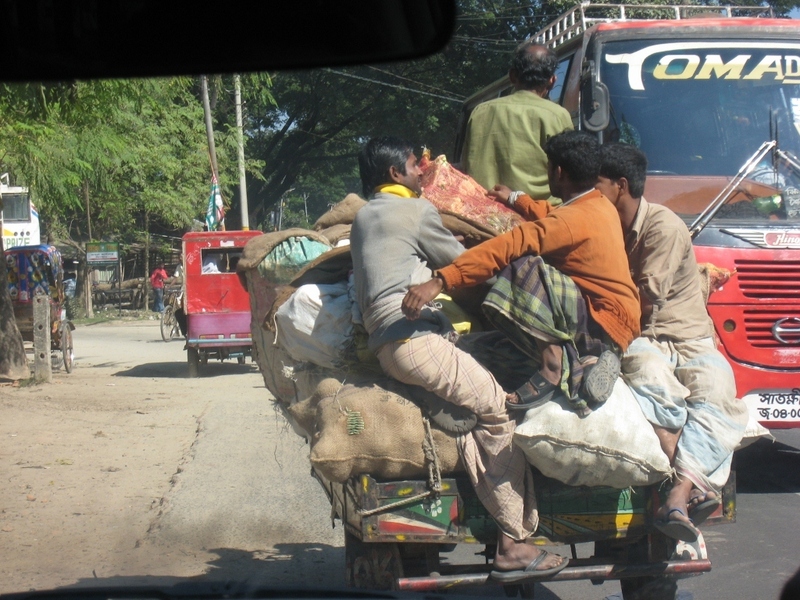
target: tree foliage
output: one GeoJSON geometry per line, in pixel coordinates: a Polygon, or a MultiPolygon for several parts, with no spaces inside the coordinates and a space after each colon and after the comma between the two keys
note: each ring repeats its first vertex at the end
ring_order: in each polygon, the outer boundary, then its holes
{"type": "Polygon", "coordinates": [[[201,214],[209,179],[209,170],[201,107],[194,95],[194,81],[187,79],[155,79],[149,80],[101,81],[5,86],[0,90],[0,146],[5,151],[0,159],[0,169],[10,172],[17,181],[32,188],[46,230],[57,238],[88,239],[90,230],[94,239],[123,239],[137,237],[145,213],[152,215],[151,221],[168,230],[185,227],[201,214]]]}
{"type": "MultiPolygon", "coordinates": [[[[285,211],[307,214],[310,223],[348,192],[359,191],[356,155],[364,141],[374,135],[398,135],[430,148],[433,154],[452,154],[463,100],[505,74],[513,47],[575,4],[567,0],[460,0],[456,32],[444,51],[423,60],[369,66],[243,75],[242,80],[250,226],[271,228],[281,201],[285,211]]],[[[93,237],[135,238],[142,235],[145,221],[162,233],[185,230],[193,219],[202,219],[208,192],[210,170],[197,79],[175,79],[27,84],[0,88],[0,168],[34,189],[46,229],[60,237],[87,238],[91,224],[93,237]]],[[[232,76],[210,77],[211,99],[222,194],[229,206],[228,227],[238,227],[239,207],[235,112],[232,76]]],[[[775,0],[772,4],[778,14],[786,14],[799,0],[775,0]]]]}

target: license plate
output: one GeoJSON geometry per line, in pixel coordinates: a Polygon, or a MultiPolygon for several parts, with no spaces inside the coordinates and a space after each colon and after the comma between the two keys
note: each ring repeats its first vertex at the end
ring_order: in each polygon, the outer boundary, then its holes
{"type": "Polygon", "coordinates": [[[794,389],[775,389],[758,391],[745,395],[743,399],[747,406],[751,416],[761,423],[769,422],[770,423],[800,421],[800,389],[794,389]]]}

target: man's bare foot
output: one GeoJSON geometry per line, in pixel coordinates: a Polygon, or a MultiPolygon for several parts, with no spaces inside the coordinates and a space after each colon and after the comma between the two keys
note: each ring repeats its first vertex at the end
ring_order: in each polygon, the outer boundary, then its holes
{"type": "Polygon", "coordinates": [[[697,539],[699,532],[688,515],[689,494],[692,488],[692,481],[679,478],[668,495],[665,502],[655,514],[655,526],[664,534],[675,539],[693,542],[697,539]]]}
{"type": "Polygon", "coordinates": [[[690,479],[682,478],[678,478],[669,493],[664,504],[660,507],[655,516],[660,520],[680,520],[688,523],[691,519],[687,516],[690,493],[693,488],[693,484],[690,479]]]}
{"type": "Polygon", "coordinates": [[[704,502],[718,499],[717,493],[712,490],[705,492],[697,488],[692,488],[688,504],[689,510],[704,502]]]}
{"type": "MultiPolygon", "coordinates": [[[[523,570],[541,554],[543,550],[523,541],[517,541],[503,534],[499,534],[497,551],[494,560],[494,569],[501,571],[523,570]]],[[[558,554],[548,553],[546,557],[536,567],[536,571],[544,571],[561,565],[566,559],[558,554]]]]}
{"type": "Polygon", "coordinates": [[[712,490],[704,492],[694,487],[691,491],[687,507],[688,517],[697,525],[702,523],[718,510],[721,504],[721,501],[718,494],[712,490]]]}

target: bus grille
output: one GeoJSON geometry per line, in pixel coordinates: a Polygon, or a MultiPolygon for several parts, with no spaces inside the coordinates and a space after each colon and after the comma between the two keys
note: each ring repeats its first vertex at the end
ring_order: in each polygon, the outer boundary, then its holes
{"type": "Polygon", "coordinates": [[[757,299],[797,299],[800,288],[800,261],[766,261],[736,260],[735,264],[737,272],[736,278],[740,291],[745,297],[757,299]]]}
{"type": "MultiPolygon", "coordinates": [[[[749,343],[755,348],[785,348],[786,346],[775,339],[772,333],[772,328],[778,320],[799,315],[796,314],[787,314],[787,310],[760,309],[745,309],[743,312],[746,336],[749,343]]],[[[800,332],[796,333],[786,333],[781,337],[791,344],[795,344],[800,343],[800,332]]]]}

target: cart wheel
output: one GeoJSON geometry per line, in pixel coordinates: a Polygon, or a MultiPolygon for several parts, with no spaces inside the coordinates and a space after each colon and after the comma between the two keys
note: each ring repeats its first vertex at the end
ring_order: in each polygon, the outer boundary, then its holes
{"type": "Polygon", "coordinates": [[[677,583],[673,577],[669,576],[653,576],[649,577],[643,577],[620,579],[623,600],[676,600],[677,596],[677,583]]]}
{"type": "Polygon", "coordinates": [[[188,378],[195,378],[199,376],[199,370],[200,360],[199,353],[198,349],[189,347],[191,348],[187,348],[188,378]]]}
{"type": "Polygon", "coordinates": [[[402,563],[403,577],[415,577],[428,576],[434,572],[438,572],[440,568],[439,545],[435,544],[415,543],[405,543],[398,545],[402,563]]]}
{"type": "Polygon", "coordinates": [[[345,531],[346,585],[350,587],[374,590],[387,590],[396,589],[397,579],[403,577],[403,569],[398,544],[394,543],[375,543],[363,542],[350,533],[345,531]]]}
{"type": "Polygon", "coordinates": [[[73,340],[71,332],[71,328],[68,323],[64,323],[62,326],[60,345],[63,358],[63,363],[65,371],[69,373],[72,371],[74,355],[73,346],[73,340]]]}
{"type": "Polygon", "coordinates": [[[506,597],[513,598],[520,597],[526,599],[533,599],[535,591],[535,584],[531,582],[526,583],[504,585],[503,589],[506,597]]]}
{"type": "MultiPolygon", "coordinates": [[[[620,583],[623,600],[677,600],[677,582],[674,576],[661,575],[657,576],[626,578],[620,579],[620,583]]],[[[627,560],[632,563],[642,563],[651,560],[668,560],[674,552],[676,542],[659,532],[655,532],[636,543],[631,545],[627,549],[627,560]]]]}
{"type": "Polygon", "coordinates": [[[174,308],[171,306],[167,306],[161,314],[160,329],[162,338],[165,342],[169,342],[174,337],[173,333],[177,325],[177,321],[175,317],[174,308]]]}
{"type": "Polygon", "coordinates": [[[246,360],[246,357],[244,356],[240,356],[236,358],[239,365],[244,365],[246,360]]]}

